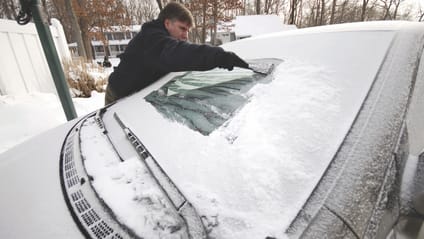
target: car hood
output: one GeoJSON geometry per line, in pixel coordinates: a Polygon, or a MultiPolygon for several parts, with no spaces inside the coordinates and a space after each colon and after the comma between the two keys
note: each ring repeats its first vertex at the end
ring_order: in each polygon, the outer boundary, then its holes
{"type": "Polygon", "coordinates": [[[59,178],[59,168],[60,150],[66,134],[75,123],[75,120],[33,138],[1,154],[0,155],[0,188],[1,192],[0,203],[0,238],[84,238],[80,231],[73,220],[64,199],[59,178]]]}

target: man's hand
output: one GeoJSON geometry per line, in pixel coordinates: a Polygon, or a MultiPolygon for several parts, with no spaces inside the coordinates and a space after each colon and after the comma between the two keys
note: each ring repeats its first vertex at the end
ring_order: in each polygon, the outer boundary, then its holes
{"type": "Polygon", "coordinates": [[[249,68],[249,65],[242,59],[232,52],[224,52],[219,62],[218,63],[218,67],[227,69],[231,71],[234,67],[249,68]]]}

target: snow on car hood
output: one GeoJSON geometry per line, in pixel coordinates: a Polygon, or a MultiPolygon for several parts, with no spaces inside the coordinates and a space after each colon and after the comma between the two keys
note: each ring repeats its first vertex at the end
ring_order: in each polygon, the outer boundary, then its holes
{"type": "MultiPolygon", "coordinates": [[[[115,111],[135,133],[186,197],[196,208],[199,214],[206,217],[205,221],[213,226],[210,236],[218,238],[264,238],[268,236],[284,239],[286,229],[297,214],[319,181],[348,131],[371,85],[393,36],[393,32],[385,31],[370,35],[356,35],[352,32],[345,33],[344,37],[333,34],[329,38],[309,37],[307,41],[314,41],[316,45],[309,59],[304,51],[298,58],[293,50],[290,50],[291,44],[282,44],[282,51],[287,50],[286,58],[282,52],[279,56],[285,61],[275,68],[270,83],[257,85],[248,91],[249,101],[236,114],[223,125],[208,135],[204,135],[177,121],[164,117],[155,107],[145,100],[145,96],[164,85],[172,76],[168,76],[140,92],[112,106],[105,115],[105,123],[111,135],[117,135],[121,130],[111,116],[115,111]],[[347,50],[336,40],[345,40],[344,45],[357,41],[362,54],[358,54],[359,48],[347,50]],[[320,46],[332,45],[327,41],[333,43],[332,47],[320,49],[320,46]],[[370,42],[380,42],[371,46],[370,42]],[[372,54],[364,56],[369,50],[372,54]],[[321,53],[322,59],[317,62],[321,53]]],[[[123,198],[110,197],[100,194],[109,205],[123,202],[123,198]]],[[[134,218],[124,221],[132,228],[137,227],[144,218],[134,218]]],[[[242,43],[233,49],[241,51],[249,45],[242,43]]],[[[267,45],[263,53],[268,57],[270,53],[272,46],[267,45]]],[[[121,138],[113,140],[115,144],[126,144],[125,139],[121,138]]],[[[96,175],[96,167],[90,167],[89,174],[96,175]]],[[[119,215],[119,209],[112,208],[115,214],[119,215]]],[[[298,44],[302,38],[294,38],[298,44]]],[[[124,156],[128,153],[121,152],[124,156]]]]}

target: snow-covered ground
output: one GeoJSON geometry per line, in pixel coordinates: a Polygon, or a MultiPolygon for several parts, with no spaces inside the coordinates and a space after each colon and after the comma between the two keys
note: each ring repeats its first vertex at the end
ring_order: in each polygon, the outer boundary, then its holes
{"type": "MultiPolygon", "coordinates": [[[[18,144],[26,140],[47,130],[66,122],[66,118],[59,99],[57,95],[50,93],[33,93],[29,94],[0,96],[0,154],[18,144]]],[[[78,116],[82,116],[104,106],[104,93],[98,93],[93,90],[91,98],[73,98],[74,105],[78,116]]]]}
{"type": "MultiPolygon", "coordinates": [[[[66,122],[66,117],[59,98],[56,94],[50,93],[43,93],[35,92],[35,93],[11,95],[0,95],[0,129],[0,154],[32,137],[66,122]]],[[[90,98],[72,98],[76,112],[78,117],[85,115],[103,106],[104,104],[104,93],[99,93],[93,90],[90,98]]],[[[87,71],[95,80],[100,78],[107,79],[113,68],[105,68],[102,70],[87,67],[87,71]]],[[[119,64],[119,58],[110,58],[113,67],[119,64]]],[[[96,61],[102,61],[102,59],[97,59],[92,62],[96,65],[96,61]]]]}

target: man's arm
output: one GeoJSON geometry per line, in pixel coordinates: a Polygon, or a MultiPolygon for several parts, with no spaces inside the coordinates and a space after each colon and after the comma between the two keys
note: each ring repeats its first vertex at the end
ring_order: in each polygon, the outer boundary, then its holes
{"type": "Polygon", "coordinates": [[[225,51],[220,47],[211,46],[204,44],[199,45],[177,40],[164,34],[157,33],[146,39],[146,58],[151,59],[150,63],[152,67],[165,71],[181,71],[200,70],[198,71],[209,70],[218,67],[225,68],[231,70],[234,66],[247,67],[249,66],[234,53],[225,51]]]}

